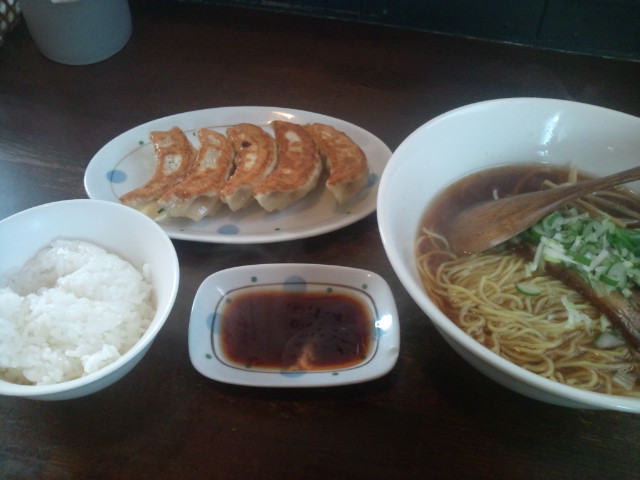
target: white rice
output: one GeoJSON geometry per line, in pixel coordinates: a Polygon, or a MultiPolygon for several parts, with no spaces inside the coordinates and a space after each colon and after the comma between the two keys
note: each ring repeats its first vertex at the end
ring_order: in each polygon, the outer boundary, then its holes
{"type": "Polygon", "coordinates": [[[93,373],[111,363],[129,350],[142,335],[155,315],[147,265],[140,272],[129,263],[97,246],[83,241],[57,240],[41,251],[18,272],[7,277],[6,288],[0,288],[0,378],[14,383],[42,385],[60,383],[93,373]]]}

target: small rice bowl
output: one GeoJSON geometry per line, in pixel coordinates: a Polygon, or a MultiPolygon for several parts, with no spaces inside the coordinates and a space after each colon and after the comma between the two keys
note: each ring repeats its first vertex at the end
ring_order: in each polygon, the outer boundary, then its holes
{"type": "Polygon", "coordinates": [[[14,383],[32,385],[44,385],[55,384],[82,377],[95,372],[113,362],[129,350],[141,337],[153,319],[155,312],[149,268],[143,265],[141,272],[121,258],[92,243],[75,240],[56,240],[48,247],[42,250],[18,271],[8,273],[0,290],[0,379],[14,383]]]}

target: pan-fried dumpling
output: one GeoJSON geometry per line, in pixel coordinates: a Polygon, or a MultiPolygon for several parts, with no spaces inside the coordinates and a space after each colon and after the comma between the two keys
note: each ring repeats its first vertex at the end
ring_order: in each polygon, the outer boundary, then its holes
{"type": "Polygon", "coordinates": [[[278,162],[274,171],[254,188],[253,193],[259,204],[268,211],[283,210],[309,193],[316,185],[322,171],[322,161],[314,141],[301,125],[283,121],[272,121],[277,148],[278,162]]]}
{"type": "Polygon", "coordinates": [[[235,170],[221,191],[220,196],[232,211],[236,211],[248,204],[253,198],[252,192],[256,185],[273,171],[277,161],[273,137],[256,125],[244,123],[227,128],[226,133],[236,152],[235,161],[235,170]]]}
{"type": "Polygon", "coordinates": [[[183,179],[189,171],[196,156],[197,151],[186,137],[183,131],[176,126],[167,131],[151,131],[150,136],[156,156],[156,166],[151,178],[143,185],[121,196],[120,201],[124,204],[141,211],[154,219],[159,209],[157,202],[158,198],[169,188],[183,179]]]}
{"type": "Polygon", "coordinates": [[[220,196],[220,191],[226,183],[232,170],[234,153],[233,147],[228,139],[222,134],[210,129],[203,128],[196,131],[200,144],[195,162],[188,174],[183,180],[173,186],[159,198],[157,202],[161,209],[158,221],[163,218],[184,216],[197,221],[208,215],[215,213],[221,203],[220,196]]]}
{"type": "Polygon", "coordinates": [[[367,182],[369,170],[366,157],[362,150],[349,136],[329,125],[316,123],[306,125],[305,128],[314,139],[327,166],[329,176],[326,181],[326,187],[334,196],[339,204],[343,204],[347,202],[363,189],[367,182]]]}

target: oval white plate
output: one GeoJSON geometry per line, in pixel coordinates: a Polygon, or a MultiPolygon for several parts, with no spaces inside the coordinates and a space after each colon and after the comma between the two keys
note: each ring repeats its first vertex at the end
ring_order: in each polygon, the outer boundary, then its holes
{"type": "Polygon", "coordinates": [[[345,267],[315,264],[263,264],[242,266],[221,271],[211,275],[202,283],[196,294],[191,314],[188,335],[189,352],[192,364],[202,375],[218,381],[241,385],[268,387],[297,387],[330,386],[363,382],[377,378],[389,372],[396,363],[399,352],[399,325],[395,301],[387,283],[377,274],[364,270],[345,267]],[[235,365],[225,359],[219,348],[218,327],[220,305],[235,294],[249,290],[330,291],[337,293],[345,293],[361,300],[367,307],[372,318],[375,335],[369,354],[360,364],[342,369],[316,370],[289,372],[253,369],[235,365]]]}
{"type": "Polygon", "coordinates": [[[243,122],[257,124],[272,133],[269,123],[274,120],[285,120],[300,124],[315,122],[329,124],[349,135],[363,150],[369,162],[370,172],[368,184],[360,194],[343,206],[337,205],[331,193],[320,186],[300,201],[281,212],[266,212],[256,203],[238,212],[232,212],[224,206],[214,215],[197,222],[182,218],[171,219],[161,225],[171,238],[216,243],[263,243],[296,239],[319,235],[350,225],[375,211],[379,180],[392,152],[384,143],[366,130],[339,119],[304,111],[271,107],[222,107],[195,111],[173,115],[148,122],[123,133],[109,142],[97,152],[86,169],[84,181],[86,191],[90,198],[119,202],[118,197],[145,183],[151,176],[155,163],[153,147],[149,140],[149,133],[153,130],[167,130],[174,126],[181,127],[196,146],[195,129],[206,127],[222,132],[229,126],[243,122]]]}

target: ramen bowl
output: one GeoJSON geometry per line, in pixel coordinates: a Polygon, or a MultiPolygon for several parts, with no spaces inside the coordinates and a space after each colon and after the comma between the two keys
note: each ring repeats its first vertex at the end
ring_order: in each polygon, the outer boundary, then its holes
{"type": "MultiPolygon", "coordinates": [[[[444,188],[460,178],[477,171],[493,167],[541,162],[564,167],[576,166],[581,173],[601,176],[637,166],[640,155],[640,118],[594,106],[567,101],[535,98],[512,98],[495,100],[468,105],[443,114],[427,122],[406,138],[393,154],[381,177],[377,208],[379,228],[386,253],[395,272],[408,293],[454,350],[472,366],[501,385],[534,399],[553,404],[569,407],[640,412],[640,399],[592,392],[559,383],[530,372],[495,354],[462,331],[437,307],[437,303],[427,294],[421,282],[416,261],[415,244],[425,210],[444,188]]],[[[637,182],[628,187],[640,191],[637,182]]]]}
{"type": "MultiPolygon", "coordinates": [[[[8,276],[24,269],[25,264],[39,252],[57,240],[64,240],[89,242],[123,259],[145,275],[151,286],[151,303],[155,304],[155,312],[147,310],[142,314],[127,315],[126,331],[144,315],[150,322],[135,327],[135,336],[142,334],[127,351],[119,351],[120,355],[110,363],[99,363],[84,376],[57,383],[19,384],[0,379],[0,395],[22,397],[39,400],[63,400],[85,396],[106,388],[121,379],[136,366],[149,349],[173,308],[179,284],[179,266],[175,248],[166,233],[152,220],[136,210],[116,203],[96,200],[77,199],[55,202],[33,207],[0,221],[0,286],[6,286],[8,276]]],[[[90,303],[86,297],[78,297],[79,302],[69,302],[70,293],[49,294],[45,307],[50,316],[53,310],[66,309],[71,313],[54,324],[55,336],[50,327],[47,335],[41,333],[47,322],[38,317],[38,327],[29,328],[32,336],[45,337],[47,342],[60,338],[61,332],[70,336],[82,328],[94,329],[98,316],[95,310],[104,308],[104,303],[90,303]],[[80,308],[84,315],[76,315],[80,308]]],[[[133,284],[117,272],[115,279],[112,259],[96,263],[95,257],[84,259],[94,275],[85,275],[80,288],[74,292],[95,288],[96,278],[100,279],[101,287],[114,294],[106,296],[122,298],[118,293],[131,291],[133,284]]],[[[48,361],[46,373],[69,364],[59,356],[53,357],[45,352],[39,356],[43,364],[48,361]]],[[[10,329],[3,323],[3,340],[8,343],[10,329]]],[[[10,345],[4,344],[1,352],[6,355],[10,345]]],[[[137,312],[133,307],[136,303],[130,302],[128,307],[137,312]]],[[[80,339],[91,339],[89,334],[80,339]]],[[[28,348],[33,352],[31,343],[28,348]]]]}

